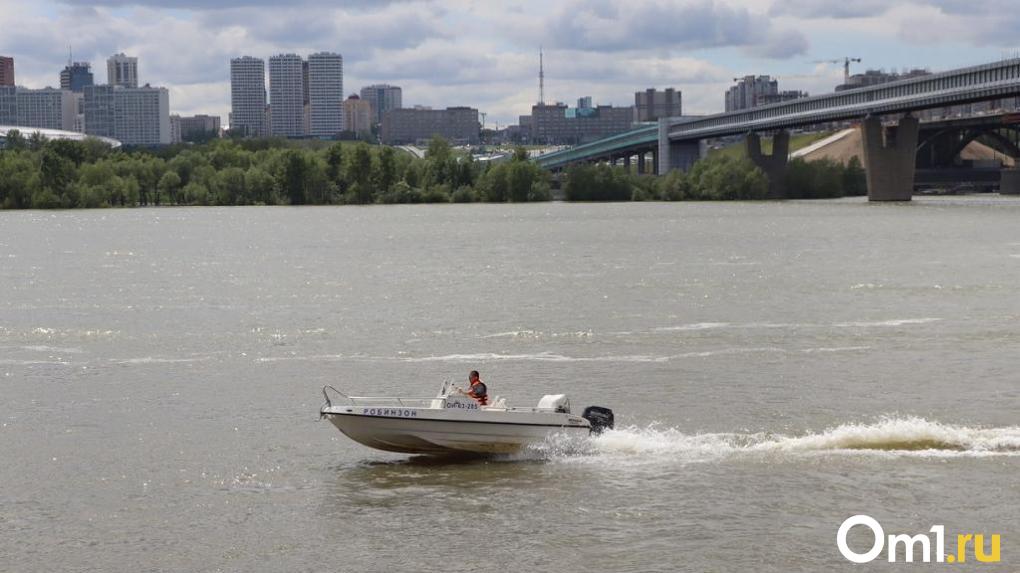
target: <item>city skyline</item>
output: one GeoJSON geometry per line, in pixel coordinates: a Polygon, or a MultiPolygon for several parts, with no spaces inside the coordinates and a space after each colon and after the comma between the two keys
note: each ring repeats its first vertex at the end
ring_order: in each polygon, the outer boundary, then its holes
{"type": "Polygon", "coordinates": [[[12,31],[0,37],[0,54],[15,57],[17,83],[31,88],[56,87],[59,72],[67,63],[69,41],[76,61],[89,61],[100,82],[107,58],[121,51],[142,61],[140,82],[169,87],[173,112],[185,115],[205,113],[227,118],[231,107],[229,60],[248,54],[266,60],[275,54],[333,52],[344,54],[345,97],[370,84],[388,83],[404,87],[404,106],[471,106],[487,113],[489,126],[512,124],[538,100],[538,45],[545,46],[546,100],[570,102],[591,95],[595,104],[632,105],[634,91],[671,86],[683,91],[685,111],[696,114],[722,111],[722,96],[734,77],[764,73],[779,79],[783,89],[828,93],[842,81],[842,65],[813,62],[851,56],[864,59],[852,69],[951,68],[1001,57],[1015,47],[1012,31],[1020,20],[1003,0],[968,7],[965,13],[951,0],[922,0],[914,2],[859,2],[851,6],[829,2],[755,0],[751,1],[605,2],[521,2],[499,7],[463,1],[356,2],[341,10],[315,0],[302,1],[301,10],[275,8],[254,0],[231,0],[212,8],[197,3],[109,0],[98,2],[42,2],[28,6],[0,0],[0,26],[12,31]]]}

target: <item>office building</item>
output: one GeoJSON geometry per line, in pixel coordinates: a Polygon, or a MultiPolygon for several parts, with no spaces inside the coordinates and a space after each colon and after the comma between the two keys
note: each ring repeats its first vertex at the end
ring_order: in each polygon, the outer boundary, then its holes
{"type": "Polygon", "coordinates": [[[600,105],[590,108],[570,108],[564,103],[548,104],[540,104],[533,105],[530,119],[530,137],[532,142],[541,144],[574,145],[592,141],[631,129],[633,123],[634,107],[618,107],[600,105]]]}
{"type": "Polygon", "coordinates": [[[304,97],[303,62],[301,57],[295,54],[283,54],[269,57],[270,111],[270,131],[273,136],[288,137],[301,137],[305,136],[304,121],[304,97]]]}
{"type": "Polygon", "coordinates": [[[221,125],[221,121],[219,116],[215,116],[200,114],[192,116],[172,116],[177,118],[177,122],[179,126],[180,141],[202,141],[218,137],[221,125]]]}
{"type": "Polygon", "coordinates": [[[308,56],[307,88],[309,111],[309,125],[308,134],[313,137],[324,138],[334,138],[345,129],[343,86],[343,60],[340,54],[322,52],[308,56]]]}
{"type": "Polygon", "coordinates": [[[593,109],[592,100],[592,96],[584,96],[577,99],[577,109],[593,109]]]}
{"type": "Polygon", "coordinates": [[[421,109],[390,109],[383,117],[381,132],[381,140],[387,144],[410,144],[426,142],[435,136],[440,136],[456,144],[477,144],[480,140],[480,132],[479,113],[477,109],[466,107],[451,107],[443,110],[421,109]]]}
{"type": "Polygon", "coordinates": [[[368,101],[361,99],[357,94],[351,94],[344,103],[345,131],[361,134],[371,132],[373,123],[373,111],[371,105],[368,101]]]}
{"type": "Polygon", "coordinates": [[[360,92],[360,98],[369,102],[372,107],[374,115],[373,120],[376,123],[381,123],[385,114],[391,110],[402,108],[402,89],[398,86],[394,86],[386,84],[379,84],[363,87],[360,92]]]}
{"type": "Polygon", "coordinates": [[[17,88],[13,86],[0,85],[0,125],[17,125],[17,88]]]}
{"type": "Polygon", "coordinates": [[[230,128],[247,137],[265,137],[268,133],[268,127],[266,105],[265,72],[265,65],[262,59],[247,56],[231,59],[231,105],[230,128]]]}
{"type": "Polygon", "coordinates": [[[15,86],[14,63],[14,57],[0,56],[0,86],[15,86]]]}
{"type": "Polygon", "coordinates": [[[171,137],[169,119],[169,93],[166,88],[145,86],[140,88],[114,88],[114,137],[126,145],[158,145],[171,143],[171,137]]]}
{"type": "Polygon", "coordinates": [[[678,117],[682,115],[682,93],[674,88],[667,88],[663,90],[657,90],[653,87],[640,92],[635,92],[634,115],[634,120],[638,122],[654,122],[661,118],[672,117],[678,117]]]}
{"type": "Polygon", "coordinates": [[[32,89],[16,88],[16,100],[17,112],[15,125],[29,127],[73,131],[77,112],[76,100],[72,92],[52,88],[32,89]]]}
{"type": "Polygon", "coordinates": [[[108,85],[130,88],[138,88],[138,61],[136,57],[129,57],[122,53],[111,56],[107,61],[108,85]]]}
{"type": "Polygon", "coordinates": [[[68,64],[60,73],[60,89],[79,93],[83,92],[84,87],[94,85],[94,80],[93,75],[90,68],[90,64],[86,62],[74,62],[68,64]]]}
{"type": "Polygon", "coordinates": [[[169,111],[169,93],[166,88],[145,86],[140,88],[127,88],[104,85],[102,86],[89,86],[84,89],[84,100],[83,104],[85,133],[91,135],[111,137],[120,141],[125,145],[140,145],[145,146],[171,144],[172,135],[169,111]]]}
{"type": "Polygon", "coordinates": [[[84,130],[86,134],[102,137],[114,137],[114,87],[107,85],[94,85],[83,88],[83,100],[82,104],[84,117],[84,130]]]}

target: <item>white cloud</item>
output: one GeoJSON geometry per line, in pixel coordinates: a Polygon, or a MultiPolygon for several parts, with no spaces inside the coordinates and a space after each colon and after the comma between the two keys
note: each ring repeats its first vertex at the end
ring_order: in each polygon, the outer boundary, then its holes
{"type": "MultiPolygon", "coordinates": [[[[951,40],[967,46],[1011,47],[1020,22],[1011,0],[913,0],[893,3],[882,0],[559,0],[410,0],[298,1],[298,5],[266,0],[223,0],[214,4],[198,0],[114,0],[25,3],[19,0],[0,0],[0,53],[15,56],[18,82],[35,88],[55,84],[71,43],[77,60],[91,61],[97,82],[105,81],[105,58],[119,50],[138,57],[141,81],[170,87],[173,112],[227,114],[229,110],[229,59],[241,55],[268,56],[283,52],[337,51],[345,56],[345,89],[351,94],[367,83],[385,82],[403,85],[405,104],[476,106],[504,124],[527,112],[537,97],[537,54],[539,45],[546,47],[546,99],[570,102],[586,94],[603,103],[631,105],[634,92],[649,87],[675,87],[683,91],[685,110],[703,113],[720,111],[723,92],[736,74],[761,73],[779,76],[785,88],[824,92],[839,81],[840,67],[829,67],[810,75],[796,59],[834,58],[845,51],[846,38],[864,35],[907,48],[951,40]]],[[[938,62],[919,61],[915,64],[938,68],[938,62]]],[[[866,65],[882,66],[874,55],[866,65]]]]}

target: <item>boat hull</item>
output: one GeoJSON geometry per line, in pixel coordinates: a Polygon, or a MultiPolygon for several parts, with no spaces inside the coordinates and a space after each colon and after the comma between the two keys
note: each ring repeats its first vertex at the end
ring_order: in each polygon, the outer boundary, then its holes
{"type": "Polygon", "coordinates": [[[482,420],[386,417],[351,413],[324,413],[330,422],[349,438],[368,447],[393,452],[436,455],[462,453],[487,454],[510,454],[518,452],[530,445],[542,443],[550,437],[559,434],[576,437],[588,436],[590,429],[587,425],[531,422],[521,423],[502,420],[482,420]]]}

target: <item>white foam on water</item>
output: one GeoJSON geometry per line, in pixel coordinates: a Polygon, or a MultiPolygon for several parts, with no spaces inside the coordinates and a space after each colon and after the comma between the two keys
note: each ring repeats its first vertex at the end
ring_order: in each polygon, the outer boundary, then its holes
{"type": "Polygon", "coordinates": [[[590,338],[596,335],[593,330],[589,330],[562,332],[546,333],[542,331],[526,329],[520,330],[501,332],[481,336],[482,339],[503,338],[514,338],[537,339],[549,337],[550,338],[590,338]]]}
{"type": "MultiPolygon", "coordinates": [[[[550,456],[558,461],[600,463],[609,460],[615,464],[634,465],[665,463],[724,462],[728,460],[758,460],[772,462],[785,459],[792,460],[809,456],[850,456],[935,458],[952,457],[1020,456],[1020,426],[985,428],[946,424],[917,417],[888,417],[873,423],[848,423],[819,432],[795,436],[765,433],[686,433],[676,428],[665,428],[655,425],[644,427],[630,426],[607,431],[590,439],[588,447],[550,456]]],[[[545,450],[559,453],[554,445],[545,450]]]]}
{"type": "Polygon", "coordinates": [[[881,321],[840,322],[832,325],[838,327],[891,327],[924,324],[941,321],[943,319],[927,317],[927,318],[894,319],[881,321]]]}
{"type": "Polygon", "coordinates": [[[693,331],[713,329],[723,328],[731,326],[731,323],[721,322],[701,322],[699,323],[693,323],[674,326],[654,328],[653,331],[658,332],[676,332],[693,331]]]}
{"type": "Polygon", "coordinates": [[[629,355],[616,355],[589,357],[574,357],[546,352],[540,353],[516,354],[481,353],[465,354],[454,354],[435,356],[413,357],[402,357],[398,359],[405,362],[443,362],[466,363],[492,361],[529,361],[552,362],[666,362],[670,360],[671,356],[629,355]]]}
{"type": "Polygon", "coordinates": [[[353,357],[348,357],[342,354],[327,354],[323,355],[294,355],[288,356],[260,357],[255,359],[255,362],[262,363],[267,363],[287,361],[340,361],[346,358],[355,358],[353,357]]]}
{"type": "Polygon", "coordinates": [[[869,346],[845,346],[843,347],[822,347],[801,349],[801,352],[808,353],[823,353],[846,352],[851,352],[869,350],[873,347],[869,346]]]}
{"type": "MultiPolygon", "coordinates": [[[[62,353],[79,354],[84,353],[83,349],[76,347],[63,347],[44,345],[28,345],[24,346],[15,347],[24,350],[36,352],[49,352],[62,353]]],[[[13,347],[4,347],[8,349],[13,347]]]]}
{"type": "Polygon", "coordinates": [[[186,363],[198,362],[208,360],[208,357],[194,358],[167,358],[147,356],[148,357],[140,357],[124,359],[119,359],[111,360],[112,363],[119,364],[141,365],[150,364],[163,364],[186,363]]]}

